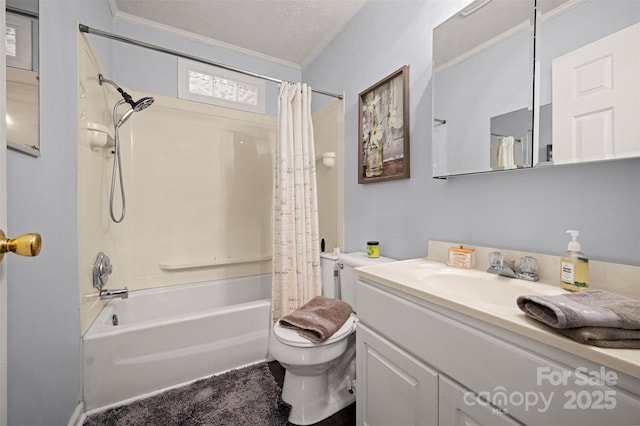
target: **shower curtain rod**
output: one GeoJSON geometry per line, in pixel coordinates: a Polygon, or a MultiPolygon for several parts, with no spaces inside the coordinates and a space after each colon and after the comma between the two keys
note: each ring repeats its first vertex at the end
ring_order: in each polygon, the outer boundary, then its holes
{"type": "MultiPolygon", "coordinates": [[[[258,78],[276,83],[283,83],[285,81],[238,68],[219,63],[166,48],[114,34],[79,24],[79,31],[85,33],[92,34],[145,48],[199,62],[258,78]]],[[[312,88],[312,92],[340,99],[343,99],[343,95],[312,88]]]]}

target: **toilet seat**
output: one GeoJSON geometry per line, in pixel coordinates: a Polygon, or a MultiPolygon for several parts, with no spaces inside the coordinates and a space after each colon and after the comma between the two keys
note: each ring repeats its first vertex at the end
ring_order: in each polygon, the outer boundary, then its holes
{"type": "Polygon", "coordinates": [[[342,339],[350,334],[355,328],[356,318],[352,313],[345,322],[333,335],[323,342],[313,342],[299,335],[296,330],[288,328],[282,327],[278,321],[273,328],[273,334],[277,340],[287,345],[297,347],[316,347],[331,344],[342,339]]]}

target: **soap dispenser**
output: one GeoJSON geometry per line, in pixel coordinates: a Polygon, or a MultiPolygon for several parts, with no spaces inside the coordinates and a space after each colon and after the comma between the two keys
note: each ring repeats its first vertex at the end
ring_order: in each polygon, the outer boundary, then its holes
{"type": "Polygon", "coordinates": [[[567,230],[566,233],[570,234],[573,240],[569,242],[567,251],[561,259],[561,264],[560,279],[562,288],[571,291],[584,291],[588,290],[588,259],[582,251],[580,244],[577,240],[579,234],[579,230],[567,230]]]}

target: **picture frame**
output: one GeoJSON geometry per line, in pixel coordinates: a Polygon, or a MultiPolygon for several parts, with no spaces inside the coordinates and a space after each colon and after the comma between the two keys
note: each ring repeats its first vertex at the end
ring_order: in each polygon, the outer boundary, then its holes
{"type": "Polygon", "coordinates": [[[410,177],[409,109],[409,66],[405,65],[359,94],[358,169],[358,184],[398,179],[405,179],[410,177]]]}

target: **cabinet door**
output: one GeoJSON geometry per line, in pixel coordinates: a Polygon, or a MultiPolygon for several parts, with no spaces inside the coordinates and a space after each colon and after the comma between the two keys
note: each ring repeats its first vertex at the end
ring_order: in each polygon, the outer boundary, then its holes
{"type": "Polygon", "coordinates": [[[420,361],[360,323],[357,329],[357,425],[380,426],[399,425],[408,426],[412,425],[421,426],[437,425],[437,404],[438,374],[420,361]]]}
{"type": "Polygon", "coordinates": [[[441,375],[439,383],[439,424],[449,426],[513,426],[521,424],[502,412],[498,409],[481,400],[478,399],[476,395],[445,377],[441,375]]]}

